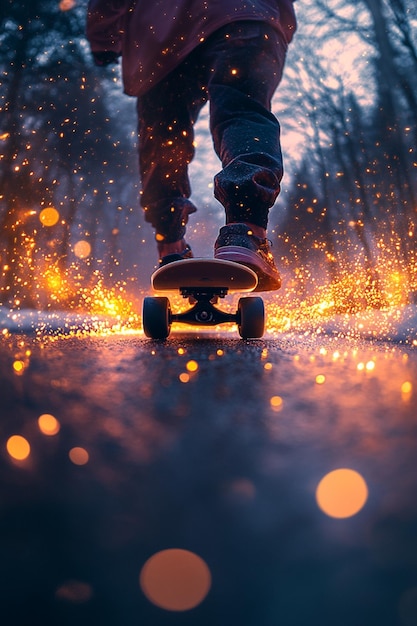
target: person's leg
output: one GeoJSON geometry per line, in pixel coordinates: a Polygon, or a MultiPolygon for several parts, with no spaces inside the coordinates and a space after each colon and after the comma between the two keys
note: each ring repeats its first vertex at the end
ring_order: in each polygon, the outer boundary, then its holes
{"type": "Polygon", "coordinates": [[[273,205],[280,190],[280,183],[283,172],[279,122],[271,112],[271,99],[281,79],[286,53],[286,45],[277,32],[270,26],[261,22],[238,22],[219,30],[210,51],[212,71],[208,86],[211,130],[215,148],[224,168],[215,176],[215,196],[224,205],[226,212],[226,223],[248,221],[263,228],[267,226],[269,208],[273,205]]]}
{"type": "Polygon", "coordinates": [[[280,278],[265,238],[269,211],[278,196],[283,172],[279,123],[271,111],[271,99],[281,79],[286,53],[286,44],[272,27],[261,22],[242,22],[232,24],[222,29],[207,42],[206,55],[211,71],[208,87],[210,103],[210,122],[215,150],[221,160],[223,168],[215,177],[215,195],[225,208],[227,226],[223,228],[215,245],[215,257],[243,262],[257,271],[259,279],[259,289],[277,289],[280,285],[280,278]]]}
{"type": "Polygon", "coordinates": [[[191,192],[187,169],[194,155],[193,141],[194,137],[193,127],[201,108],[206,101],[205,94],[201,89],[197,76],[186,61],[165,79],[138,99],[137,109],[138,113],[139,162],[141,181],[141,204],[144,210],[146,221],[151,223],[156,232],[155,236],[161,258],[169,254],[183,252],[186,246],[184,238],[188,216],[196,211],[196,207],[189,199],[191,192]]]}

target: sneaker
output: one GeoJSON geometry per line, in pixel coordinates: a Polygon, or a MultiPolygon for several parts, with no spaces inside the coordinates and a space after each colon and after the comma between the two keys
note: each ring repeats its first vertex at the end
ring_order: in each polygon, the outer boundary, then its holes
{"type": "Polygon", "coordinates": [[[219,235],[215,243],[215,250],[214,255],[215,259],[233,261],[244,265],[255,271],[258,277],[258,284],[255,291],[267,291],[280,289],[281,283],[281,277],[275,265],[268,240],[259,238],[253,234],[249,227],[243,223],[227,225],[221,228],[219,235]]]}
{"type": "Polygon", "coordinates": [[[193,258],[193,254],[190,246],[186,243],[185,249],[180,253],[172,253],[165,256],[159,259],[159,268],[173,262],[186,259],[193,258]]]}

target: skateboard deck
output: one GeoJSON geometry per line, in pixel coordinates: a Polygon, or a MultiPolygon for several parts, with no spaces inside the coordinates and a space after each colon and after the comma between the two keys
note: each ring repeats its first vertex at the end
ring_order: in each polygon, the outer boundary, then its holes
{"type": "Polygon", "coordinates": [[[219,298],[223,298],[230,292],[251,292],[256,288],[258,281],[257,275],[249,268],[235,262],[212,259],[195,258],[172,262],[156,270],[150,279],[154,291],[179,291],[184,298],[188,298],[191,308],[183,312],[173,314],[168,297],[145,297],[143,304],[142,321],[145,335],[152,339],[166,339],[170,332],[172,323],[181,323],[200,326],[213,326],[223,323],[235,323],[242,338],[260,338],[264,331],[264,305],[261,297],[243,297],[239,299],[237,311],[233,313],[223,311],[215,306],[219,298]]]}
{"type": "Polygon", "coordinates": [[[249,268],[235,262],[212,259],[194,258],[172,262],[156,270],[151,278],[152,286],[155,291],[176,291],[185,288],[221,288],[230,291],[249,292],[254,290],[258,283],[257,275],[249,268]]]}

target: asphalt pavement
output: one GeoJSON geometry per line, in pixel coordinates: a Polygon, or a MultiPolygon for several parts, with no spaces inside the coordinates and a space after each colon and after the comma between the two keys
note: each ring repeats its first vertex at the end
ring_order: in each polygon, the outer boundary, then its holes
{"type": "Polygon", "coordinates": [[[328,336],[286,334],[262,340],[243,341],[234,334],[173,334],[167,342],[145,340],[142,335],[39,338],[28,335],[5,335],[0,348],[0,466],[1,624],[7,626],[137,626],[416,626],[417,617],[417,353],[412,347],[328,336]]]}

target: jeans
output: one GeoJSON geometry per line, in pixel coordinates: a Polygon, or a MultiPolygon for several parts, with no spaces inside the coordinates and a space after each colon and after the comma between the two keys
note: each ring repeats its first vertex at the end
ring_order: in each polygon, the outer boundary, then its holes
{"type": "Polygon", "coordinates": [[[208,101],[210,105],[210,129],[215,151],[222,163],[222,169],[214,178],[214,195],[225,207],[226,223],[246,221],[266,228],[269,210],[277,198],[283,173],[279,122],[271,112],[271,99],[282,77],[287,45],[277,32],[267,23],[250,21],[233,23],[218,30],[199,46],[169,75],[138,99],[139,162],[142,188],[141,204],[145,212],[145,219],[153,225],[161,240],[173,242],[183,238],[188,216],[197,210],[190,200],[191,190],[187,171],[194,154],[194,137],[193,128],[201,109],[208,101]]]}

